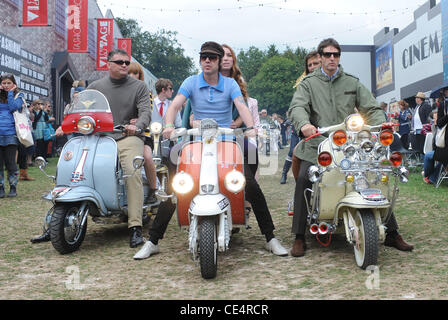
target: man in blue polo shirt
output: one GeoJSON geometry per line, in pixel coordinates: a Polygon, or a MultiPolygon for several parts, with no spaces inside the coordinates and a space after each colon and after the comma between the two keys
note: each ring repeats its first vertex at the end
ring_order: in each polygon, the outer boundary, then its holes
{"type": "MultiPolygon", "coordinates": [[[[173,101],[165,116],[165,129],[163,133],[165,138],[169,138],[174,130],[174,121],[176,114],[182,107],[186,100],[190,98],[194,120],[194,127],[198,126],[200,120],[208,118],[216,119],[219,127],[229,128],[232,122],[232,105],[234,104],[247,127],[253,127],[253,119],[249,109],[245,103],[242,93],[237,83],[234,79],[222,76],[219,72],[224,50],[217,42],[206,42],[201,46],[200,61],[202,73],[188,78],[182,84],[177,95],[173,101]]],[[[273,232],[275,228],[264,196],[247,163],[244,163],[245,168],[246,186],[245,190],[246,198],[251,204],[262,234],[266,236],[266,250],[280,256],[287,256],[288,252],[275,237],[273,232]]],[[[159,252],[158,243],[152,240],[155,236],[150,228],[150,239],[134,257],[134,259],[144,259],[155,253],[159,252]]],[[[163,212],[161,216],[158,212],[154,224],[158,218],[166,222],[165,230],[171,216],[167,212],[163,212]]]]}

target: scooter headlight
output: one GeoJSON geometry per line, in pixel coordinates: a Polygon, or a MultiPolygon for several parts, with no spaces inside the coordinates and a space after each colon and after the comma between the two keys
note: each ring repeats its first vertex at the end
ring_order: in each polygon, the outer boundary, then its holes
{"type": "Polygon", "coordinates": [[[349,116],[346,121],[346,126],[349,131],[358,132],[362,129],[364,125],[364,121],[360,114],[355,114],[350,116],[349,116]]]}
{"type": "Polygon", "coordinates": [[[182,171],[178,173],[173,177],[173,179],[172,186],[174,191],[179,194],[186,194],[192,191],[193,187],[194,187],[194,183],[193,179],[191,175],[182,171]]]}
{"type": "Polygon", "coordinates": [[[94,119],[88,116],[85,116],[78,120],[77,124],[77,128],[79,132],[80,133],[86,135],[90,134],[94,131],[95,127],[95,123],[94,119]]]}
{"type": "Polygon", "coordinates": [[[227,190],[236,194],[243,190],[246,184],[246,180],[244,176],[241,172],[234,169],[225,176],[224,184],[227,190]]]}
{"type": "Polygon", "coordinates": [[[365,140],[361,142],[361,149],[366,153],[371,153],[374,148],[374,143],[372,141],[368,140],[365,140]]]}
{"type": "Polygon", "coordinates": [[[161,133],[163,128],[161,123],[159,122],[152,122],[150,126],[150,130],[152,134],[159,134],[161,133]]]}

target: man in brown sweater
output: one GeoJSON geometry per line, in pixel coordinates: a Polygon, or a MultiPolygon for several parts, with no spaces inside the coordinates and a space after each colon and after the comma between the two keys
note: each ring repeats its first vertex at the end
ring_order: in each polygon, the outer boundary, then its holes
{"type": "Polygon", "coordinates": [[[103,93],[109,101],[114,120],[114,126],[121,124],[125,126],[127,132],[126,136],[120,133],[109,133],[117,142],[118,148],[120,155],[120,161],[125,175],[132,175],[126,181],[126,188],[128,200],[128,227],[131,231],[130,246],[134,248],[144,243],[142,236],[142,210],[144,198],[143,190],[142,177],[140,173],[132,174],[134,170],[132,163],[135,156],[143,156],[143,150],[144,144],[142,139],[135,136],[137,129],[143,129],[149,126],[151,119],[149,90],[147,86],[144,82],[128,76],[129,62],[129,57],[126,51],[118,49],[110,52],[108,56],[108,61],[109,75],[92,83],[88,88],[97,90],[103,93]],[[132,118],[138,118],[135,125],[128,124],[132,118]]]}

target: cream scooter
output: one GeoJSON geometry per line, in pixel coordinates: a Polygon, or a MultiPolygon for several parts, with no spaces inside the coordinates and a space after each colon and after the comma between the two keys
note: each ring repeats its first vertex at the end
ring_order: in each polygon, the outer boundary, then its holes
{"type": "Polygon", "coordinates": [[[318,165],[311,166],[308,171],[309,180],[313,183],[312,189],[305,190],[304,195],[307,201],[309,230],[319,241],[319,235],[327,235],[327,242],[323,245],[329,245],[332,234],[337,233],[345,234],[347,240],[354,248],[355,259],[358,266],[364,269],[371,265],[376,265],[378,257],[378,243],[384,241],[387,222],[390,218],[399,192],[398,181],[407,182],[408,170],[402,166],[402,155],[397,152],[390,152],[389,147],[393,141],[392,124],[385,124],[378,126],[370,126],[365,124],[363,119],[358,113],[348,117],[344,123],[329,127],[319,129],[317,134],[305,139],[306,141],[324,133],[330,134],[318,147],[318,165]]]}

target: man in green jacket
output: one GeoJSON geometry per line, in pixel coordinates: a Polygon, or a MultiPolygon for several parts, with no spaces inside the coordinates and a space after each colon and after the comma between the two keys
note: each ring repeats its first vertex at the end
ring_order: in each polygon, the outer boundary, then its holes
{"type": "MultiPolygon", "coordinates": [[[[300,83],[292,99],[288,113],[288,117],[294,125],[298,133],[305,138],[317,133],[317,127],[326,127],[343,122],[348,115],[359,112],[370,125],[377,125],[386,121],[383,110],[379,106],[369,90],[361,84],[358,78],[344,72],[339,64],[341,49],[336,40],[330,38],[322,41],[318,47],[318,52],[321,56],[322,66],[304,78],[300,83]]],[[[304,236],[307,222],[307,210],[303,195],[304,190],[313,186],[306,175],[310,166],[317,163],[318,146],[326,137],[320,136],[300,144],[296,148],[295,154],[301,161],[299,174],[296,184],[294,199],[294,211],[292,233],[297,235],[290,254],[297,257],[305,255],[306,245],[304,236]]],[[[414,247],[406,243],[397,232],[398,226],[393,214],[387,226],[387,233],[385,244],[404,251],[411,251],[414,247]]]]}

